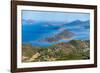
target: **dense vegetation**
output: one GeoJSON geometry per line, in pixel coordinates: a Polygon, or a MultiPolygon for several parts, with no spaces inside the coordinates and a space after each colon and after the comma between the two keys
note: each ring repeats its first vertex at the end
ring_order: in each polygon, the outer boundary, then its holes
{"type": "Polygon", "coordinates": [[[89,49],[90,47],[89,40],[73,40],[67,43],[61,43],[57,44],[47,47],[40,47],[32,46],[29,44],[23,44],[22,47],[22,62],[32,62],[47,61],[54,61],[69,60],[80,60],[89,59],[90,57],[90,53],[89,55],[90,49],[89,49]]]}

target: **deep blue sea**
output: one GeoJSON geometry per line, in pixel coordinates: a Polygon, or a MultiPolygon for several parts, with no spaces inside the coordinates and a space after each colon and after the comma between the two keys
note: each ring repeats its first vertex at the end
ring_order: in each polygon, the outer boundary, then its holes
{"type": "MultiPolygon", "coordinates": [[[[22,23],[22,44],[30,44],[34,46],[40,46],[45,47],[55,44],[62,42],[67,42],[71,40],[89,40],[90,38],[90,22],[89,20],[85,21],[83,21],[77,20],[69,23],[57,22],[38,22],[40,21],[33,22],[29,22],[26,20],[25,19],[22,23]],[[63,31],[64,30],[66,30],[71,32],[75,34],[75,35],[71,37],[72,38],[68,40],[60,39],[56,42],[52,42],[51,44],[51,42],[43,41],[41,40],[45,40],[44,39],[52,37],[63,31]]],[[[68,35],[67,33],[66,35],[68,35]]]]}

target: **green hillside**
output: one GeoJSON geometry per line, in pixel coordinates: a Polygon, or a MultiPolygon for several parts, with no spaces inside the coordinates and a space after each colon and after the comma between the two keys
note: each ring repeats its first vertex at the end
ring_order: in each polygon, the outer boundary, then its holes
{"type": "Polygon", "coordinates": [[[73,40],[67,43],[61,43],[53,45],[49,47],[38,47],[32,46],[29,44],[23,44],[22,47],[22,62],[35,62],[50,61],[54,61],[69,60],[82,60],[89,59],[90,57],[90,53],[89,55],[90,49],[90,45],[89,40],[73,40]]]}

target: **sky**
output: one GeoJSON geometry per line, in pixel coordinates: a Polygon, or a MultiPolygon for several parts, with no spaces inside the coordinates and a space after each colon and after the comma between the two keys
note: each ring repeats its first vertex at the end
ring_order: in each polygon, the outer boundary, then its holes
{"type": "Polygon", "coordinates": [[[53,21],[66,22],[71,22],[77,20],[86,21],[90,19],[90,14],[88,13],[80,13],[76,12],[78,13],[74,12],[61,12],[47,11],[38,11],[26,10],[22,10],[22,19],[29,20],[30,19],[36,21],[53,21]]]}

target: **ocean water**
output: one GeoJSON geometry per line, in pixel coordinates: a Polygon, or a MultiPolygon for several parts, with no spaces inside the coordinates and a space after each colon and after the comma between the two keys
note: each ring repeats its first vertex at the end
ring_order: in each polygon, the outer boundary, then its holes
{"type": "MultiPolygon", "coordinates": [[[[28,22],[27,20],[25,21],[26,20],[22,21],[22,44],[30,44],[34,46],[40,46],[45,47],[50,46],[54,44],[56,44],[62,42],[69,42],[71,40],[89,40],[90,38],[90,22],[89,20],[82,22],[84,21],[81,21],[77,20],[69,23],[53,22],[52,23],[46,22],[38,22],[40,21],[32,22],[28,22]],[[55,42],[52,42],[42,41],[48,38],[54,37],[56,35],[62,32],[64,30],[66,30],[70,32],[76,34],[70,38],[72,39],[65,40],[63,39],[59,39],[59,40],[55,42]]],[[[68,35],[67,33],[66,35],[68,35]]]]}

